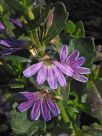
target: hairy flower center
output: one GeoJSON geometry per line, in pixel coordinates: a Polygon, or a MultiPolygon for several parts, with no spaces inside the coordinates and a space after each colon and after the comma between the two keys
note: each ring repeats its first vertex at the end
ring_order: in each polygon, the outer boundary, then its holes
{"type": "Polygon", "coordinates": [[[39,97],[39,99],[43,99],[42,100],[46,97],[49,96],[50,97],[51,96],[50,93],[45,90],[46,91],[41,91],[39,97]]]}
{"type": "Polygon", "coordinates": [[[51,58],[47,55],[45,55],[43,59],[44,63],[44,64],[48,66],[49,64],[49,66],[53,64],[52,62],[53,62],[51,58]]]}
{"type": "Polygon", "coordinates": [[[48,58],[49,59],[45,59],[44,62],[45,65],[52,65],[52,60],[48,58]]]}

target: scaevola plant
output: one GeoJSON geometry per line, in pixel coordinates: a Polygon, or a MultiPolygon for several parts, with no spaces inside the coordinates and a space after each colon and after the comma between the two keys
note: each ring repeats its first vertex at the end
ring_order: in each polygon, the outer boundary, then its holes
{"type": "MultiPolygon", "coordinates": [[[[10,0],[12,4],[7,2],[7,7],[12,7],[12,11],[9,13],[10,15],[8,18],[9,22],[12,26],[12,32],[8,34],[6,22],[2,15],[2,19],[0,23],[0,54],[2,59],[5,59],[5,57],[11,57],[10,60],[16,56],[16,60],[12,60],[16,63],[17,57],[21,57],[24,56],[20,60],[19,69],[22,62],[22,70],[21,68],[22,73],[20,76],[15,78],[15,81],[23,81],[24,85],[21,90],[18,89],[19,98],[16,102],[18,102],[16,107],[16,111],[17,115],[22,115],[26,113],[31,113],[24,119],[35,123],[43,120],[44,123],[53,122],[54,119],[58,123],[63,120],[63,122],[67,123],[71,123],[70,117],[68,114],[66,107],[68,107],[69,97],[66,98],[65,97],[70,95],[71,88],[69,88],[71,82],[77,80],[77,82],[85,84],[88,82],[88,76],[91,72],[90,68],[87,67],[86,62],[85,54],[80,54],[80,50],[76,49],[70,50],[70,43],[63,40],[61,35],[66,24],[68,19],[68,12],[67,12],[64,4],[59,2],[53,5],[45,6],[38,4],[33,5],[34,1],[30,0],[13,0],[15,1],[10,0]],[[24,61],[24,57],[27,59],[30,59],[29,55],[32,56],[32,60],[30,60],[30,65],[27,65],[29,62],[24,61]],[[65,100],[66,99],[67,106],[63,105],[65,100]],[[32,82],[30,82],[29,78],[33,78],[32,82]],[[16,18],[16,13],[19,13],[17,17],[16,18]],[[56,41],[57,38],[57,43],[56,41]]],[[[20,118],[21,122],[24,118],[20,118]]],[[[39,127],[37,123],[37,131],[39,127]]]]}

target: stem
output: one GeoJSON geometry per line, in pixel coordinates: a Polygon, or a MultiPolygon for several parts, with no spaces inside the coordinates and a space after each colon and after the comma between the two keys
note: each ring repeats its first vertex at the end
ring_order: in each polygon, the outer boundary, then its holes
{"type": "Polygon", "coordinates": [[[31,33],[33,33],[33,36],[35,40],[36,44],[36,46],[41,47],[41,42],[40,44],[39,38],[37,32],[37,30],[35,30],[31,33]]]}
{"type": "Polygon", "coordinates": [[[31,39],[33,44],[36,45],[36,41],[35,41],[32,31],[30,34],[31,39]]]}
{"type": "Polygon", "coordinates": [[[60,109],[60,111],[65,123],[68,123],[70,121],[64,108],[62,101],[61,100],[58,104],[58,105],[60,109]]]}
{"type": "Polygon", "coordinates": [[[65,96],[64,100],[65,106],[67,106],[68,98],[69,100],[70,88],[70,80],[67,84],[66,88],[65,89],[65,93],[64,98],[65,96]]]}
{"type": "MultiPolygon", "coordinates": [[[[68,123],[70,120],[66,112],[64,107],[63,102],[61,99],[58,103],[58,105],[60,109],[60,111],[65,123],[68,123]]],[[[61,95],[60,91],[60,87],[57,92],[59,96],[60,95],[61,95]]]]}

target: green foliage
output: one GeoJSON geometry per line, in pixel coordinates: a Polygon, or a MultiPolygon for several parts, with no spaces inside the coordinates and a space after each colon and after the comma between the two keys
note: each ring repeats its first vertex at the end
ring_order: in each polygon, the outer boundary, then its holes
{"type": "Polygon", "coordinates": [[[30,62],[29,63],[32,61],[26,58],[15,55],[11,55],[9,56],[5,56],[4,55],[3,60],[6,61],[16,62],[14,61],[24,63],[30,62]]]}
{"type": "Polygon", "coordinates": [[[70,20],[69,20],[64,29],[65,33],[71,36],[71,37],[78,38],[85,37],[85,32],[84,27],[82,21],[79,21],[75,23],[70,20]]]}
{"type": "Polygon", "coordinates": [[[84,56],[86,60],[85,65],[85,66],[90,67],[92,67],[93,62],[96,55],[95,49],[95,45],[93,39],[89,38],[84,38],[76,39],[72,38],[69,43],[69,52],[71,52],[75,50],[78,50],[80,52],[80,56],[84,56]]]}
{"type": "Polygon", "coordinates": [[[28,135],[31,136],[39,129],[44,130],[46,125],[45,124],[44,122],[40,121],[30,121],[27,117],[27,112],[21,113],[17,112],[15,109],[16,105],[17,106],[16,102],[13,106],[13,109],[10,114],[11,123],[11,127],[12,127],[14,133],[19,135],[28,136],[28,135]]]}
{"type": "Polygon", "coordinates": [[[85,136],[89,135],[92,136],[102,136],[102,126],[96,123],[92,124],[89,128],[88,126],[83,126],[83,133],[88,135],[85,136]]]}
{"type": "Polygon", "coordinates": [[[54,9],[55,7],[54,12],[53,22],[49,30],[46,38],[45,41],[47,43],[58,35],[63,29],[64,28],[68,18],[68,12],[67,12],[65,7],[64,4],[59,2],[60,3],[57,3],[53,6],[55,6],[54,9]]]}
{"type": "Polygon", "coordinates": [[[87,106],[89,109],[88,114],[89,114],[94,117],[100,120],[101,118],[102,120],[102,100],[99,90],[98,91],[97,87],[93,81],[89,81],[87,84],[86,88],[85,89],[85,94],[87,95],[86,100],[85,102],[87,106]]]}
{"type": "MultiPolygon", "coordinates": [[[[14,104],[12,109],[10,106],[10,115],[9,113],[10,121],[10,126],[13,132],[12,136],[39,136],[45,135],[48,133],[52,135],[50,136],[61,135],[63,132],[70,136],[102,136],[102,95],[101,88],[99,91],[99,84],[96,82],[102,80],[102,76],[100,76],[100,68],[97,66],[93,66],[93,61],[95,60],[96,54],[94,39],[85,37],[85,32],[84,27],[82,21],[74,22],[68,19],[68,13],[65,6],[62,2],[58,2],[54,4],[46,6],[38,5],[40,4],[33,5],[34,0],[6,0],[7,2],[5,5],[5,0],[0,3],[0,21],[4,24],[5,28],[5,32],[0,34],[0,39],[5,39],[9,37],[14,37],[20,40],[30,41],[28,46],[23,49],[27,50],[27,54],[21,51],[16,53],[18,55],[13,55],[5,56],[1,57],[0,62],[0,75],[5,74],[5,84],[2,88],[2,80],[0,86],[0,94],[3,93],[3,100],[11,102],[9,104],[14,103],[13,94],[20,91],[32,91],[34,88],[36,91],[43,90],[48,87],[49,92],[51,91],[52,98],[56,100],[61,112],[58,118],[54,118],[46,124],[41,118],[37,121],[33,121],[29,119],[29,112],[25,112],[21,113],[16,110],[17,103],[14,104]],[[74,80],[72,82],[72,78],[66,78],[67,86],[64,88],[59,87],[59,88],[52,92],[50,88],[46,84],[40,85],[36,84],[35,80],[31,77],[29,81],[23,77],[23,71],[27,64],[32,64],[29,55],[33,57],[34,62],[38,63],[40,61],[44,58],[47,53],[52,58],[56,57],[57,61],[60,58],[59,53],[60,48],[63,43],[67,43],[69,47],[69,54],[73,51],[77,50],[80,52],[80,56],[84,56],[86,60],[85,65],[88,68],[92,70],[91,74],[86,76],[90,79],[86,84],[81,83],[74,80]],[[99,122],[89,126],[85,126],[81,121],[81,113],[83,112],[88,114],[92,117],[99,122]],[[13,17],[19,19],[24,27],[20,28],[13,24],[9,19],[13,17]],[[65,41],[61,39],[64,34],[65,41]],[[4,69],[3,74],[1,69],[4,69]],[[50,14],[52,18],[49,19],[50,14]]],[[[0,123],[1,130],[4,126],[5,131],[6,129],[4,122],[2,126],[0,123]]],[[[6,48],[0,45],[1,50],[6,48]]],[[[2,110],[0,106],[0,115],[2,110]]],[[[2,100],[0,96],[0,102],[2,100]]]]}

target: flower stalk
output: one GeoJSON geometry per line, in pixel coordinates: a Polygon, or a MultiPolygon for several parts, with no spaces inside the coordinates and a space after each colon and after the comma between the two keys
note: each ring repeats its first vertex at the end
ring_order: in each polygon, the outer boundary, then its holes
{"type": "MultiPolygon", "coordinates": [[[[63,104],[63,100],[61,99],[58,103],[58,104],[60,111],[61,114],[63,118],[65,123],[71,122],[70,121],[70,120],[66,112],[63,104]]],[[[61,95],[60,88],[57,90],[58,95],[61,95]]]]}

